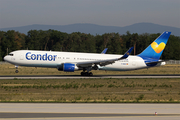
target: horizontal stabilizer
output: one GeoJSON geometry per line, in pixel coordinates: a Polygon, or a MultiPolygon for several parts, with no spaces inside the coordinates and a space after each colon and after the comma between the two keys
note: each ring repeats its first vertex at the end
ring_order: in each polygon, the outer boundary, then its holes
{"type": "Polygon", "coordinates": [[[159,61],[147,62],[146,63],[147,66],[158,66],[159,64],[159,66],[167,64],[166,63],[166,62],[162,60],[159,61]]]}
{"type": "Polygon", "coordinates": [[[155,64],[164,62],[166,61],[156,61],[152,62],[146,62],[146,64],[155,64]]]}

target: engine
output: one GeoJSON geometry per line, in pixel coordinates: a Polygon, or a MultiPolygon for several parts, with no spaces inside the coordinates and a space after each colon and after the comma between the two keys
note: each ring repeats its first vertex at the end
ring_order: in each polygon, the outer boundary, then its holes
{"type": "Polygon", "coordinates": [[[58,66],[58,70],[60,71],[69,72],[75,72],[73,71],[78,70],[78,68],[75,64],[69,63],[65,63],[60,66],[58,66]]]}

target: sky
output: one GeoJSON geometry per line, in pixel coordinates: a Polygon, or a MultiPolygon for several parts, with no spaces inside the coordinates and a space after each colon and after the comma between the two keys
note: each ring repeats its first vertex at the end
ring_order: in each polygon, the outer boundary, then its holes
{"type": "Polygon", "coordinates": [[[163,25],[169,26],[176,27],[180,28],[180,0],[0,0],[0,28],[16,27],[30,25],[34,24],[57,25],[65,25],[79,23],[88,23],[107,26],[117,26],[122,27],[130,25],[137,23],[145,22],[163,25]]]}

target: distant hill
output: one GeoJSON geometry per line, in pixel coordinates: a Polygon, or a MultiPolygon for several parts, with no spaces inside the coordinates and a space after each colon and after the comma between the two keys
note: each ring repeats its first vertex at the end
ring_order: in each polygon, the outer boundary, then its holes
{"type": "Polygon", "coordinates": [[[139,23],[128,26],[123,27],[109,26],[103,26],[94,24],[90,24],[84,23],[86,24],[81,24],[77,23],[79,24],[61,25],[45,25],[35,24],[26,26],[16,27],[8,28],[4,28],[0,29],[1,31],[5,31],[12,30],[18,31],[21,33],[28,34],[26,33],[30,30],[47,30],[52,29],[57,30],[59,31],[68,33],[77,32],[85,33],[94,35],[98,34],[101,35],[105,33],[111,33],[113,32],[121,34],[126,34],[127,31],[130,31],[130,33],[136,33],[140,34],[145,33],[161,33],[164,31],[171,31],[172,33],[172,35],[179,36],[180,36],[180,28],[166,26],[150,23],[139,23]]]}

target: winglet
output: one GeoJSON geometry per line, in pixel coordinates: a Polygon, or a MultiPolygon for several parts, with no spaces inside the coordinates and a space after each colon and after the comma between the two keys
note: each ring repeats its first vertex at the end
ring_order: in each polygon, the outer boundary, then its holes
{"type": "Polygon", "coordinates": [[[108,48],[105,48],[101,53],[101,54],[105,54],[108,48]]]}
{"type": "Polygon", "coordinates": [[[125,59],[129,56],[132,51],[134,47],[131,47],[122,57],[117,60],[125,59]]]}

